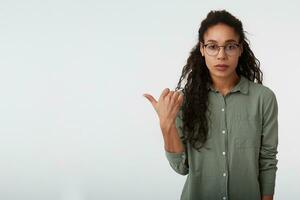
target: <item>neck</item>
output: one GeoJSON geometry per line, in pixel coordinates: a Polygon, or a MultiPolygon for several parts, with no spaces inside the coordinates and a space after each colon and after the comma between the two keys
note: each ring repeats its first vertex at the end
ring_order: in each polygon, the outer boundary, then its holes
{"type": "Polygon", "coordinates": [[[232,76],[227,77],[223,77],[211,76],[213,84],[212,83],[212,87],[216,89],[218,91],[225,92],[229,91],[239,82],[240,78],[235,72],[232,76]]]}

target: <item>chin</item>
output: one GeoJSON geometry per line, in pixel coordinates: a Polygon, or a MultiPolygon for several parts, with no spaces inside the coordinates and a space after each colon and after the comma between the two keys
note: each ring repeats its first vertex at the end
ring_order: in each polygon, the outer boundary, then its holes
{"type": "Polygon", "coordinates": [[[216,71],[212,74],[215,76],[222,77],[228,77],[226,76],[230,75],[230,73],[225,71],[221,72],[220,71],[216,71]]]}
{"type": "Polygon", "coordinates": [[[227,77],[231,76],[234,72],[227,70],[223,71],[219,71],[217,70],[212,73],[211,74],[216,77],[227,77]]]}

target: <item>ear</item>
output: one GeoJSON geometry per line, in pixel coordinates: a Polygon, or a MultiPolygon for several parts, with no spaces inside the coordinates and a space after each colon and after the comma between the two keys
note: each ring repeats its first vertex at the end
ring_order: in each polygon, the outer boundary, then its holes
{"type": "Polygon", "coordinates": [[[200,43],[200,51],[202,56],[204,57],[204,50],[203,45],[204,44],[200,43]]]}
{"type": "Polygon", "coordinates": [[[243,51],[243,45],[241,45],[240,52],[240,57],[242,55],[243,51]]]}

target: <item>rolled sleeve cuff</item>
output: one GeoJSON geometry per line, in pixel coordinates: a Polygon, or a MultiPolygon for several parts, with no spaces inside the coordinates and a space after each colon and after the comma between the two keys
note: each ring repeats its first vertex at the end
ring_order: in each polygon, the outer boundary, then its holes
{"type": "Polygon", "coordinates": [[[274,193],[275,184],[261,184],[261,193],[262,197],[264,195],[273,195],[274,193]]]}
{"type": "Polygon", "coordinates": [[[273,195],[274,193],[275,186],[276,170],[271,170],[273,171],[263,172],[260,175],[260,185],[261,195],[273,195]]]}
{"type": "Polygon", "coordinates": [[[183,158],[184,160],[186,157],[185,151],[183,152],[177,153],[165,151],[166,156],[169,161],[173,163],[181,162],[183,158]]]}
{"type": "Polygon", "coordinates": [[[175,171],[176,172],[182,175],[184,175],[188,174],[189,170],[188,167],[185,163],[187,158],[186,152],[185,151],[180,153],[174,153],[166,151],[165,152],[166,156],[170,164],[170,165],[175,171]]]}

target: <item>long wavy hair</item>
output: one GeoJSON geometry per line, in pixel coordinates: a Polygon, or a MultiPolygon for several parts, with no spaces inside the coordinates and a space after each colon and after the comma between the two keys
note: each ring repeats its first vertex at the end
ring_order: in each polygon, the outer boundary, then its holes
{"type": "Polygon", "coordinates": [[[236,68],[236,72],[239,76],[241,75],[245,76],[248,80],[262,84],[263,74],[260,69],[260,62],[254,55],[249,46],[249,42],[244,33],[243,26],[240,20],[225,10],[212,11],[207,14],[205,19],[201,23],[201,25],[198,31],[198,42],[192,49],[185,65],[182,70],[182,74],[181,75],[175,91],[181,90],[184,96],[184,100],[180,109],[182,122],[183,122],[181,139],[184,144],[190,143],[194,149],[198,151],[202,148],[207,140],[208,134],[208,121],[206,113],[208,112],[208,96],[209,90],[208,86],[213,83],[205,62],[205,58],[201,55],[200,48],[200,42],[204,43],[204,34],[210,27],[221,23],[232,27],[239,36],[239,42],[243,47],[243,52],[239,58],[237,67],[236,68]],[[186,80],[186,84],[181,88],[182,80],[186,80]]]}

